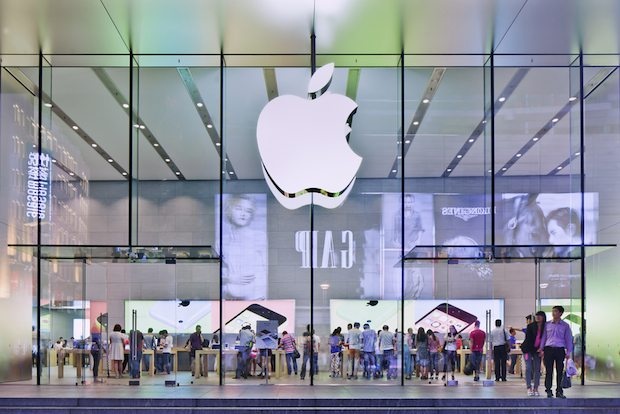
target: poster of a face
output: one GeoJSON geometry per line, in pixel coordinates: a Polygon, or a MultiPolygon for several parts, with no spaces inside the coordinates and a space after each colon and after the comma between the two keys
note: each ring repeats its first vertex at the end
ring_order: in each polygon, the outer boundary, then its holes
{"type": "MultiPolygon", "coordinates": [[[[387,299],[399,299],[401,295],[401,263],[402,229],[404,227],[404,253],[409,256],[419,254],[411,249],[420,245],[432,245],[434,229],[433,216],[433,202],[431,194],[413,193],[405,193],[404,198],[404,226],[401,211],[401,194],[384,194],[382,201],[382,222],[379,246],[382,260],[379,277],[373,286],[367,286],[364,293],[366,298],[387,299]]],[[[420,265],[407,265],[404,270],[404,299],[415,299],[423,297],[432,298],[434,287],[432,266],[420,265]]]]}
{"type": "MultiPolygon", "coordinates": [[[[216,246],[222,257],[223,277],[222,283],[223,299],[230,300],[264,300],[267,296],[267,269],[268,255],[266,205],[266,194],[223,194],[223,201],[222,246],[216,246]]],[[[218,218],[216,214],[216,232],[219,228],[218,218]]],[[[216,204],[216,211],[220,207],[216,204]]],[[[215,240],[219,240],[218,234],[215,240]]]]}
{"type": "MultiPolygon", "coordinates": [[[[518,245],[507,252],[510,256],[517,257],[549,256],[569,258],[579,254],[579,249],[571,245],[581,244],[582,223],[581,210],[581,193],[535,193],[531,194],[503,194],[497,205],[496,240],[499,245],[518,245]],[[554,245],[554,248],[538,247],[536,245],[554,245]]],[[[585,232],[584,243],[590,244],[596,243],[596,229],[598,222],[598,195],[594,193],[584,193],[584,228],[585,232]]]]}

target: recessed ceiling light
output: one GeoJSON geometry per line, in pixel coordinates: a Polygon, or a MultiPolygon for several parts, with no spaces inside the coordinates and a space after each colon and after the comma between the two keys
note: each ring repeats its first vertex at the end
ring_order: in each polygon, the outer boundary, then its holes
{"type": "Polygon", "coordinates": [[[154,143],[153,146],[155,147],[159,147],[159,144],[158,143],[154,143]]]}
{"type": "Polygon", "coordinates": [[[127,172],[122,172],[123,177],[124,176],[127,176],[127,172]]]}
{"type": "Polygon", "coordinates": [[[58,161],[56,159],[52,159],[52,163],[56,163],[58,161]]]}
{"type": "Polygon", "coordinates": [[[474,138],[470,138],[468,141],[468,142],[472,143],[476,140],[474,138]]]}
{"type": "Polygon", "coordinates": [[[489,173],[492,173],[492,170],[490,169],[486,171],[489,173]]]}
{"type": "Polygon", "coordinates": [[[484,120],[483,119],[482,124],[486,124],[487,122],[488,121],[484,120]]]}
{"type": "Polygon", "coordinates": [[[580,154],[580,152],[576,152],[575,154],[574,152],[574,156],[579,156],[580,154]]]}
{"type": "Polygon", "coordinates": [[[220,142],[216,142],[215,145],[219,147],[220,145],[221,147],[221,143],[220,142]]]}
{"type": "Polygon", "coordinates": [[[552,121],[554,123],[556,123],[560,120],[557,118],[553,118],[552,121]]]}
{"type": "Polygon", "coordinates": [[[129,105],[127,103],[123,103],[122,105],[124,109],[125,107],[125,109],[129,108],[129,105]]]}
{"type": "Polygon", "coordinates": [[[114,160],[110,158],[109,157],[108,162],[112,163],[113,161],[114,160]]]}
{"type": "Polygon", "coordinates": [[[535,142],[539,140],[539,138],[537,137],[533,137],[532,141],[533,140],[535,142]]]}
{"type": "Polygon", "coordinates": [[[145,129],[145,125],[139,125],[140,130],[141,129],[145,129]]]}
{"type": "Polygon", "coordinates": [[[140,128],[140,126],[141,125],[137,124],[132,125],[136,128],[140,128]]]}
{"type": "Polygon", "coordinates": [[[545,289],[548,288],[549,284],[547,283],[540,283],[539,285],[541,289],[545,289]]]}
{"type": "Polygon", "coordinates": [[[36,144],[32,144],[32,147],[35,148],[38,146],[36,144]]]}
{"type": "Polygon", "coordinates": [[[412,141],[410,140],[406,140],[405,143],[408,144],[412,141]]]}
{"type": "Polygon", "coordinates": [[[199,102],[195,105],[198,105],[196,106],[200,108],[203,107],[203,103],[199,102]]]}
{"type": "Polygon", "coordinates": [[[176,175],[180,175],[181,173],[178,171],[175,172],[176,175]]]}
{"type": "Polygon", "coordinates": [[[506,98],[502,96],[502,98],[501,96],[498,100],[499,102],[503,102],[507,99],[506,98]]]}
{"type": "Polygon", "coordinates": [[[563,167],[562,166],[558,166],[557,169],[557,170],[561,170],[563,167]]]}
{"type": "Polygon", "coordinates": [[[415,126],[419,125],[419,122],[418,121],[414,121],[413,124],[415,126]]]}
{"type": "Polygon", "coordinates": [[[92,143],[91,145],[94,149],[95,148],[98,146],[96,143],[92,143]]]}
{"type": "Polygon", "coordinates": [[[507,169],[507,167],[503,167],[502,170],[502,171],[506,171],[507,169]]]}
{"type": "Polygon", "coordinates": [[[572,95],[569,99],[570,102],[572,102],[578,99],[576,98],[578,97],[573,96],[572,95]]]}
{"type": "Polygon", "coordinates": [[[459,159],[463,157],[463,155],[459,154],[457,156],[458,160],[459,159]]]}
{"type": "Polygon", "coordinates": [[[521,153],[517,153],[516,156],[516,157],[520,157],[523,155],[521,153]]]}
{"type": "Polygon", "coordinates": [[[169,158],[165,158],[165,162],[169,163],[171,160],[169,158]]]}
{"type": "Polygon", "coordinates": [[[453,169],[449,168],[448,167],[447,172],[451,172],[452,170],[453,169]]]}
{"type": "Polygon", "coordinates": [[[422,100],[422,103],[426,104],[430,102],[431,101],[427,98],[426,98],[422,100]]]}
{"type": "Polygon", "coordinates": [[[399,155],[398,154],[397,159],[402,159],[402,157],[403,156],[399,155]]]}
{"type": "Polygon", "coordinates": [[[207,128],[210,128],[208,129],[213,128],[213,125],[211,124],[207,124],[207,128]]]}
{"type": "Polygon", "coordinates": [[[231,175],[235,175],[234,171],[230,171],[229,174],[231,175]]]}
{"type": "Polygon", "coordinates": [[[75,174],[72,172],[69,173],[70,176],[74,176],[75,174]]]}
{"type": "Polygon", "coordinates": [[[397,171],[398,170],[394,169],[393,168],[392,173],[396,173],[397,171]]]}
{"type": "Polygon", "coordinates": [[[46,103],[43,105],[49,108],[51,108],[53,105],[50,103],[46,103]]]}
{"type": "Polygon", "coordinates": [[[78,126],[74,125],[72,127],[73,130],[78,130],[79,129],[78,126]]]}

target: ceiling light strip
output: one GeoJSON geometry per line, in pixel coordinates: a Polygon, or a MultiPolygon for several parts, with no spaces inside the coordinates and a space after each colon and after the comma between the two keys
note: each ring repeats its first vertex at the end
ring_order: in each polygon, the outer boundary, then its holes
{"type": "MultiPolygon", "coordinates": [[[[180,180],[185,180],[185,177],[178,166],[172,161],[170,156],[142,119],[133,109],[131,112],[132,118],[136,123],[133,125],[137,133],[142,133],[142,134],[176,177],[180,180]],[[171,161],[164,161],[167,159],[171,161]]],[[[103,68],[92,68],[92,70],[119,105],[125,112],[129,110],[128,100],[124,96],[103,68]]],[[[125,176],[128,174],[122,174],[125,176]]]]}
{"type": "MultiPolygon", "coordinates": [[[[483,134],[486,122],[486,121],[490,116],[490,108],[485,113],[484,117],[477,125],[461,147],[453,159],[449,162],[442,175],[443,178],[449,177],[454,171],[457,166],[473,146],[479,137],[483,134]]],[[[496,100],[494,104],[495,114],[499,112],[509,98],[528,73],[529,68],[519,68],[501,92],[496,100]]]]}
{"type": "MultiPolygon", "coordinates": [[[[50,109],[58,118],[70,128],[86,143],[105,160],[111,159],[111,156],[81,127],[67,114],[62,110],[60,106],[53,101],[45,92],[41,92],[41,96],[46,107],[50,109]]],[[[27,89],[34,92],[37,97],[39,93],[39,89],[21,70],[17,69],[13,72],[7,69],[11,75],[17,79],[23,85],[28,85],[27,89]]],[[[110,165],[122,175],[126,179],[125,169],[116,162],[110,163],[110,165]]],[[[75,177],[79,177],[75,171],[71,171],[68,167],[64,166],[64,170],[69,174],[73,173],[75,177]]],[[[55,164],[59,165],[58,160],[55,164]]]]}
{"type": "Polygon", "coordinates": [[[575,152],[569,157],[548,173],[549,176],[556,175],[564,170],[567,166],[571,164],[571,162],[581,156],[581,152],[575,152]]]}
{"type": "MultiPolygon", "coordinates": [[[[570,95],[566,104],[554,115],[548,120],[542,128],[535,133],[533,137],[524,144],[497,172],[497,176],[502,176],[528,151],[532,149],[544,136],[569,113],[573,106],[579,103],[579,94],[575,93],[570,95]]],[[[595,90],[601,83],[605,81],[608,77],[616,69],[612,68],[601,68],[584,86],[584,96],[587,96],[595,90]]],[[[556,174],[569,164],[563,165],[566,162],[570,163],[571,159],[570,157],[554,169],[548,175],[556,174]]]]}
{"type": "Polygon", "coordinates": [[[387,178],[395,178],[398,173],[398,168],[394,168],[394,165],[398,166],[400,163],[398,157],[401,155],[405,157],[412,143],[430,106],[432,100],[446,71],[446,68],[434,68],[425,90],[418,105],[404,137],[405,141],[404,143],[400,143],[399,139],[397,139],[397,156],[389,173],[387,178]],[[401,154],[400,145],[403,145],[403,149],[401,154]]]}
{"type": "MultiPolygon", "coordinates": [[[[180,77],[185,86],[188,93],[193,103],[194,108],[197,112],[219,156],[222,156],[221,138],[218,132],[215,124],[206,106],[203,98],[193,79],[192,75],[189,68],[177,68],[180,77]]],[[[225,160],[225,170],[221,173],[228,174],[229,180],[234,180],[238,179],[237,175],[230,160],[228,154],[224,153],[225,160]]]]}

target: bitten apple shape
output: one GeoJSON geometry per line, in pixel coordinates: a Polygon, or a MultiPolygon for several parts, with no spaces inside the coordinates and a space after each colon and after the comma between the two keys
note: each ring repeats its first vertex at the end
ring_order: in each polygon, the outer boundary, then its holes
{"type": "Polygon", "coordinates": [[[318,70],[312,78],[309,85],[309,94],[324,91],[317,99],[304,99],[296,96],[286,95],[275,98],[266,105],[259,117],[257,127],[257,141],[265,179],[276,199],[286,208],[294,209],[312,203],[328,208],[335,208],[342,204],[353,187],[355,176],[361,164],[362,158],[351,149],[346,138],[351,130],[347,121],[357,108],[357,104],[347,96],[326,92],[333,74],[333,64],[329,64],[318,70]]]}

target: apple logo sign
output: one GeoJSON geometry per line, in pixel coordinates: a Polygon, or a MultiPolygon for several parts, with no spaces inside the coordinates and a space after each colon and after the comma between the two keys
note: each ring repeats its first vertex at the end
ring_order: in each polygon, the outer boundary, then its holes
{"type": "Polygon", "coordinates": [[[308,87],[309,100],[291,95],[282,95],[272,100],[264,107],[259,116],[257,126],[257,142],[265,179],[274,196],[285,208],[294,209],[313,203],[326,208],[336,208],[342,204],[352,189],[362,158],[351,149],[348,143],[348,136],[351,130],[350,121],[357,108],[357,104],[345,95],[333,94],[327,91],[333,76],[334,64],[330,63],[318,69],[310,79],[308,87]]]}

